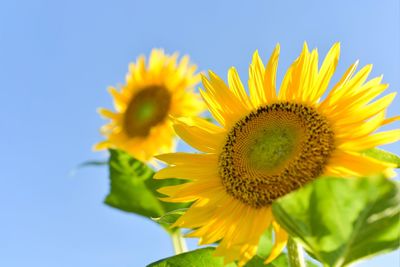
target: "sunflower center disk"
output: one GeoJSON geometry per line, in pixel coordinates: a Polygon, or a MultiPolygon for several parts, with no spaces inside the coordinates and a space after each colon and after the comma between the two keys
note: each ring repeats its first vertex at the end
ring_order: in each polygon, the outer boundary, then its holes
{"type": "Polygon", "coordinates": [[[228,194],[248,205],[258,208],[271,204],[274,200],[292,191],[297,189],[321,175],[334,147],[334,138],[333,133],[326,119],[314,109],[301,104],[289,103],[277,103],[262,107],[249,114],[235,125],[229,133],[219,160],[219,173],[228,194]]]}
{"type": "Polygon", "coordinates": [[[150,133],[151,128],[164,121],[168,114],[169,108],[170,108],[171,96],[168,90],[161,86],[151,86],[146,88],[145,88],[134,95],[127,108],[124,122],[127,135],[130,137],[145,137],[150,133]]]}
{"type": "Polygon", "coordinates": [[[272,172],[282,166],[291,156],[296,149],[296,144],[300,143],[300,137],[294,128],[281,125],[269,125],[260,131],[249,136],[249,145],[243,149],[248,149],[246,156],[249,164],[255,170],[263,170],[272,172]]]}

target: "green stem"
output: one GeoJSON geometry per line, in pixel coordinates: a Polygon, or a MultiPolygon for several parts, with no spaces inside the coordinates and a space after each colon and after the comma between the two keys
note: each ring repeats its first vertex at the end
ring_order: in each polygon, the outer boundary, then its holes
{"type": "Polygon", "coordinates": [[[306,267],[302,247],[297,243],[290,237],[289,237],[287,245],[288,255],[289,259],[289,263],[290,267],[306,267]]]}
{"type": "Polygon", "coordinates": [[[171,237],[175,253],[175,255],[177,255],[188,251],[187,248],[186,243],[180,231],[181,230],[177,230],[172,233],[171,232],[171,237]]]}

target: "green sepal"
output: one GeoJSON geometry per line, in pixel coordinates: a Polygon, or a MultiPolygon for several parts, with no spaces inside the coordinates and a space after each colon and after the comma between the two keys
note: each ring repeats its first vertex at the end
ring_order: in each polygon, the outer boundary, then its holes
{"type": "Polygon", "coordinates": [[[166,225],[172,225],[189,209],[185,208],[181,208],[183,209],[179,209],[171,211],[170,211],[161,216],[156,218],[151,218],[158,223],[160,223],[166,225]]]}

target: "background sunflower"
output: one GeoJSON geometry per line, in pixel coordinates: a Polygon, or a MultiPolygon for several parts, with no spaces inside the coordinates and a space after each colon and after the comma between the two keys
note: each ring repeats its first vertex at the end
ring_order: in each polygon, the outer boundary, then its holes
{"type": "Polygon", "coordinates": [[[195,73],[197,66],[189,64],[189,57],[185,56],[177,63],[177,53],[171,56],[165,55],[161,49],[153,49],[147,64],[144,56],[139,57],[136,63],[132,63],[129,68],[130,70],[126,77],[126,83],[119,90],[113,87],[108,90],[113,97],[116,112],[100,108],[99,113],[106,118],[111,119],[110,123],[101,128],[101,132],[107,139],[95,145],[95,149],[115,148],[122,149],[138,159],[145,161],[151,159],[153,155],[164,152],[173,151],[175,147],[174,133],[168,116],[189,116],[196,115],[203,110],[203,104],[200,100],[198,95],[193,92],[194,86],[198,83],[200,76],[195,73]]]}

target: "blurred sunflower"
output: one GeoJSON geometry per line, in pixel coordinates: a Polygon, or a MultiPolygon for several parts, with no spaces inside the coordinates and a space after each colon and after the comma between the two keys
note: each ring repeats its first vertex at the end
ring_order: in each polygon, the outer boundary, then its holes
{"type": "Polygon", "coordinates": [[[156,154],[174,151],[174,132],[169,116],[191,116],[196,115],[203,110],[204,106],[199,96],[193,92],[193,88],[200,80],[199,74],[195,74],[196,66],[189,64],[189,57],[185,56],[177,63],[177,53],[170,56],[166,55],[162,50],[153,49],[147,65],[144,56],[139,57],[136,63],[132,63],[129,67],[129,72],[126,78],[126,84],[122,86],[120,91],[113,87],[108,90],[114,99],[115,112],[103,108],[99,109],[99,113],[106,118],[111,119],[110,123],[101,128],[101,132],[107,139],[95,145],[95,150],[110,148],[116,148],[126,151],[136,158],[146,162],[156,154]]]}
{"type": "Polygon", "coordinates": [[[224,256],[225,264],[238,259],[241,267],[255,255],[260,237],[272,223],[275,233],[275,244],[266,262],[270,262],[280,254],[287,241],[287,233],[275,222],[270,205],[277,199],[324,175],[351,177],[380,173],[393,174],[393,165],[363,156],[360,151],[400,140],[400,129],[383,132],[373,133],[381,126],[400,118],[385,119],[385,111],[396,95],[392,93],[374,101],[388,86],[381,83],[382,76],[366,82],[372,66],[368,65],[355,74],[357,62],[349,68],[341,79],[321,101],[337,65],[341,46],[336,43],[329,51],[320,68],[318,68],[318,50],[309,52],[306,43],[301,54],[290,67],[283,79],[279,92],[276,92],[276,75],[280,48],[276,47],[266,67],[256,51],[249,69],[249,98],[234,67],[228,71],[228,86],[213,72],[209,72],[209,78],[203,77],[204,90],[201,94],[220,127],[201,118],[179,118],[174,120],[174,127],[178,135],[195,148],[206,153],[172,153],[156,157],[172,166],[160,170],[155,176],[156,180],[173,177],[190,180],[185,184],[161,188],[160,192],[169,196],[164,200],[172,202],[194,202],[189,210],[176,221],[175,226],[196,229],[187,236],[200,238],[200,244],[210,244],[220,240],[215,256],[224,256]]]}

